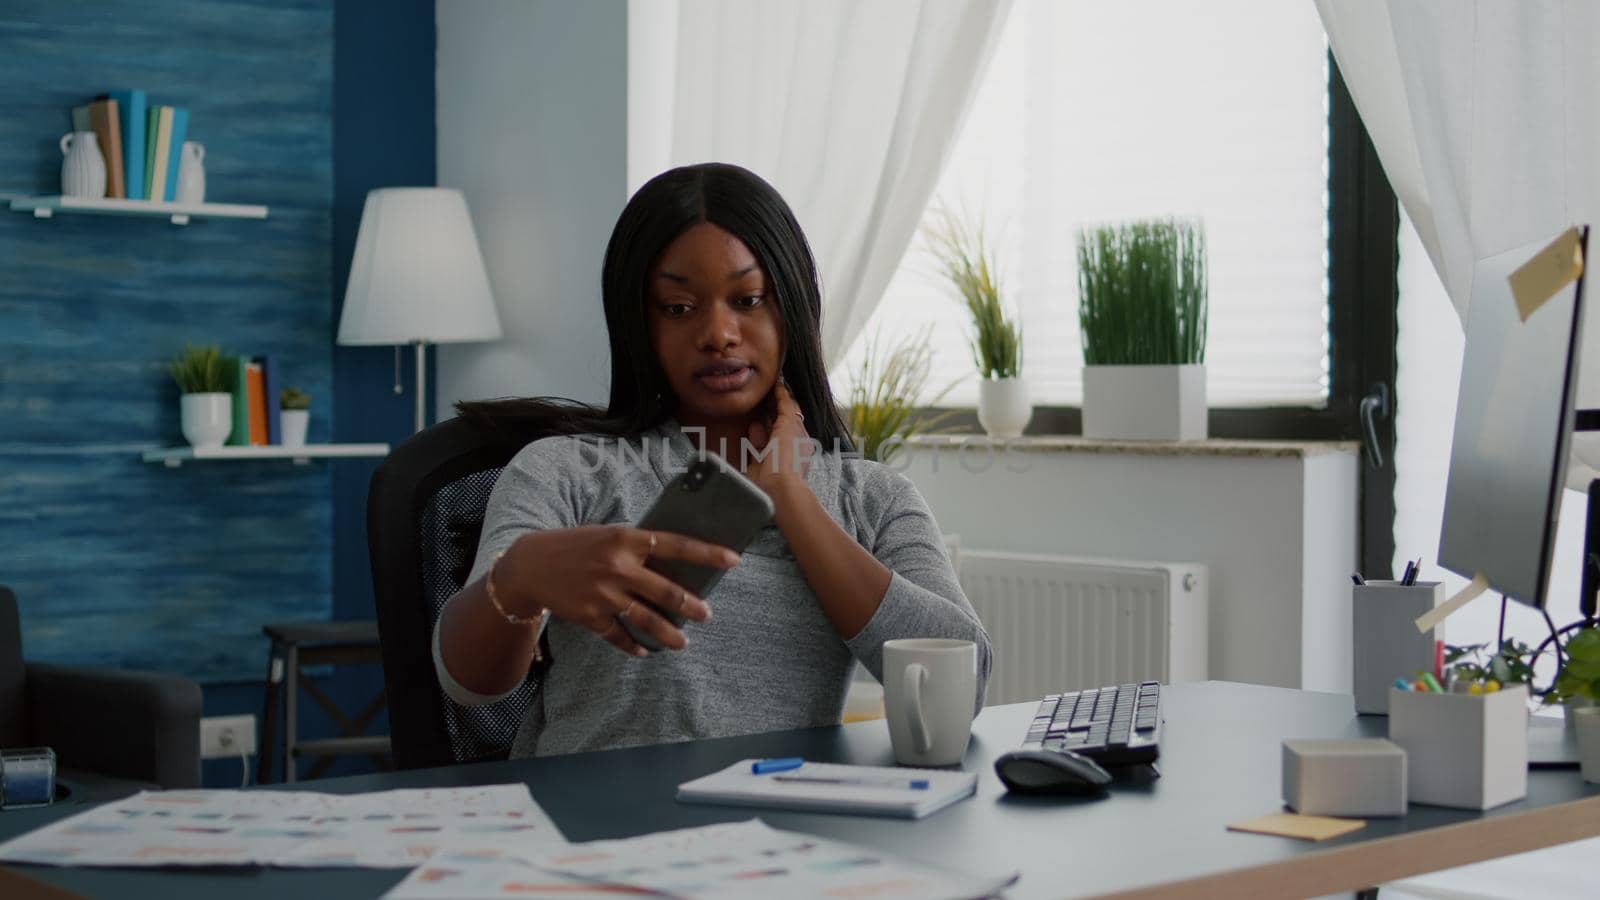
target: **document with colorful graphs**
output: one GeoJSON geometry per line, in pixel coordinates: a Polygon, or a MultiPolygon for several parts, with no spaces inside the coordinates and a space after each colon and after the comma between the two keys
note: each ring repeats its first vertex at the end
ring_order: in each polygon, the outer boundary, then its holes
{"type": "Polygon", "coordinates": [[[486,852],[502,846],[533,847],[567,842],[522,783],[476,787],[415,789],[344,795],[305,791],[215,790],[144,792],[123,800],[98,806],[0,845],[0,862],[85,866],[239,866],[413,868],[447,847],[486,852]]]}

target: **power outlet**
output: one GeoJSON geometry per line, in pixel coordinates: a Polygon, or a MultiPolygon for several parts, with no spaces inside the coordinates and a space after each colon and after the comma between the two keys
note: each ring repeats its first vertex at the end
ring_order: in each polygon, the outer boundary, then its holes
{"type": "Polygon", "coordinates": [[[254,755],[256,751],[255,719],[253,715],[242,715],[202,718],[200,725],[200,754],[202,759],[238,757],[242,754],[254,755]]]}

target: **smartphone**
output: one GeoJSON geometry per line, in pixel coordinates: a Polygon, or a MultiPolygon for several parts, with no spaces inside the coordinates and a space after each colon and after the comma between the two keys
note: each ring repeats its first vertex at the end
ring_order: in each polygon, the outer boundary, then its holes
{"type": "MultiPolygon", "coordinates": [[[[638,523],[638,528],[680,534],[741,552],[772,518],[775,509],[767,494],[718,456],[706,455],[696,460],[690,467],[667,484],[654,504],[638,523]]],[[[704,600],[727,570],[673,559],[651,558],[645,565],[704,600]]],[[[624,627],[635,641],[650,650],[663,649],[652,637],[624,622],[624,627]]],[[[679,627],[686,620],[682,615],[650,604],[655,611],[679,627]]]]}

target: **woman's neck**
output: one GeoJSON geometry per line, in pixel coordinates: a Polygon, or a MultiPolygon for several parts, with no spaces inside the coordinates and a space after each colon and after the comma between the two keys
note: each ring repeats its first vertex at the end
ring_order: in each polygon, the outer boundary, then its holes
{"type": "Polygon", "coordinates": [[[688,421],[680,420],[679,424],[697,451],[717,454],[735,468],[742,471],[741,448],[748,435],[748,423],[741,421],[688,421]]]}

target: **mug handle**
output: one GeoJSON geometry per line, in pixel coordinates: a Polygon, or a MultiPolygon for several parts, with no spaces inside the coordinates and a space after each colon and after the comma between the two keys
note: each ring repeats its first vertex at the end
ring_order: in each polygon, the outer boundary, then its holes
{"type": "Polygon", "coordinates": [[[918,663],[910,663],[903,671],[902,675],[904,692],[909,706],[909,724],[912,741],[918,754],[927,753],[931,748],[931,737],[927,724],[922,696],[922,688],[929,674],[926,667],[918,663]]]}
{"type": "Polygon", "coordinates": [[[58,143],[63,156],[68,155],[74,135],[70,132],[63,135],[58,143]]]}

